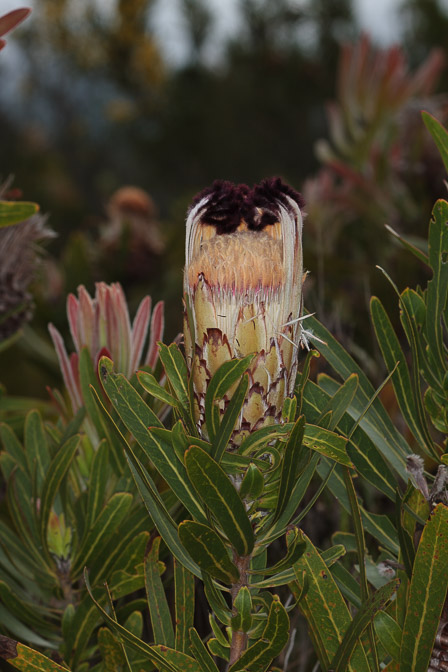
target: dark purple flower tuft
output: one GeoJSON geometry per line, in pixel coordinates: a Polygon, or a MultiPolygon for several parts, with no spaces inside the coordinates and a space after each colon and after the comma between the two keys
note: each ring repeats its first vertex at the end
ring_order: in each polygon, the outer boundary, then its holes
{"type": "Polygon", "coordinates": [[[202,222],[216,227],[219,234],[235,232],[241,220],[245,220],[249,229],[259,231],[279,220],[279,203],[289,208],[288,196],[296,201],[300,208],[304,208],[304,200],[300,194],[284,182],[278,177],[266,179],[251,189],[245,184],[236,185],[228,181],[216,181],[193,198],[192,208],[207,196],[208,200],[199,216],[202,222]]]}
{"type": "Polygon", "coordinates": [[[245,197],[249,191],[249,187],[243,184],[236,185],[228,181],[223,181],[217,180],[209,187],[200,192],[193,200],[193,207],[204,198],[208,196],[208,200],[201,215],[201,221],[205,224],[211,225],[216,227],[219,234],[226,233],[230,233],[236,230],[240,222],[241,216],[241,212],[245,197]]]}
{"type": "Polygon", "coordinates": [[[278,221],[279,213],[278,205],[280,203],[288,209],[290,207],[287,197],[289,197],[296,201],[301,210],[304,206],[304,200],[300,193],[282,181],[281,177],[274,177],[272,178],[267,178],[253,188],[247,201],[246,199],[244,217],[250,230],[262,230],[265,226],[273,224],[278,221]]]}

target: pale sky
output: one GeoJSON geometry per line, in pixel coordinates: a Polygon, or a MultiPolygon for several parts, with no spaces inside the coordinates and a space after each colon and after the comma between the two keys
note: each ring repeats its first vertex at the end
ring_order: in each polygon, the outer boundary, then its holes
{"type": "MultiPolygon", "coordinates": [[[[398,14],[399,0],[354,0],[353,5],[356,16],[361,27],[371,34],[374,40],[383,46],[387,46],[399,41],[401,29],[400,18],[398,14]]],[[[182,63],[188,53],[189,46],[184,39],[183,23],[182,13],[179,9],[181,4],[179,0],[157,0],[153,13],[153,24],[166,58],[172,65],[178,65],[182,63]]],[[[208,41],[208,51],[207,56],[212,60],[219,59],[219,46],[224,36],[234,34],[238,27],[238,0],[207,0],[216,18],[215,32],[208,41]]],[[[0,15],[15,8],[23,6],[38,7],[40,0],[0,0],[0,15]]],[[[114,6],[114,0],[75,0],[74,9],[83,4],[98,4],[107,15],[109,8],[114,6]]],[[[448,0],[441,0],[441,4],[448,10],[448,0]]],[[[302,0],[295,0],[299,6],[302,0]]],[[[31,16],[28,22],[33,21],[31,16]]]]}

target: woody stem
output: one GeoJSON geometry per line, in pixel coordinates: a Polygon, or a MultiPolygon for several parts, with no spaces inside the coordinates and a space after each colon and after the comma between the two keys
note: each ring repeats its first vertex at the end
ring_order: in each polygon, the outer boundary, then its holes
{"type": "MultiPolygon", "coordinates": [[[[238,581],[231,586],[232,605],[233,605],[240,589],[244,586],[248,585],[247,571],[250,565],[251,555],[248,556],[236,557],[234,561],[240,572],[240,577],[238,581]]],[[[240,631],[233,631],[230,650],[230,658],[227,670],[240,658],[247,645],[248,637],[247,633],[240,631]]]]}

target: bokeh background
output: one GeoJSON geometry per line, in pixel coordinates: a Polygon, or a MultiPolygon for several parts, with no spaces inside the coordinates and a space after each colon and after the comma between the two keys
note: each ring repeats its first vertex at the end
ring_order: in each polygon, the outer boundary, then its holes
{"type": "MultiPolygon", "coordinates": [[[[386,223],[417,246],[423,246],[433,201],[446,193],[444,168],[419,116],[422,108],[446,122],[448,107],[448,1],[436,0],[333,0],[33,0],[31,16],[10,36],[0,58],[0,184],[12,176],[5,197],[37,201],[57,236],[47,242],[34,288],[35,316],[13,348],[0,356],[1,379],[10,394],[45,395],[45,385],[57,385],[60,376],[47,330],[50,320],[66,335],[65,297],[82,283],[93,293],[95,281],[121,281],[133,310],[145,293],[166,301],[167,341],[182,329],[181,301],[185,211],[194,194],[217,178],[252,184],[278,174],[306,196],[308,214],[304,232],[305,267],[310,271],[306,284],[306,303],[363,364],[376,383],[383,375],[368,316],[368,297],[375,292],[394,310],[397,303],[376,264],[386,267],[400,287],[419,282],[425,272],[385,227],[386,223]]],[[[0,14],[22,5],[14,0],[0,0],[0,14]]]]}

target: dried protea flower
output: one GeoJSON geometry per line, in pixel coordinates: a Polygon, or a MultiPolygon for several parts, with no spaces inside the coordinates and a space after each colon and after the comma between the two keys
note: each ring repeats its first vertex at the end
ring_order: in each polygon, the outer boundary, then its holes
{"type": "MultiPolygon", "coordinates": [[[[232,443],[237,446],[245,435],[263,426],[281,422],[282,407],[286,396],[292,396],[297,372],[297,351],[301,337],[301,299],[303,275],[301,234],[303,201],[300,195],[278,178],[271,178],[250,189],[245,185],[234,185],[228,182],[217,182],[197,196],[189,213],[186,225],[186,264],[184,276],[184,291],[187,308],[185,319],[185,346],[188,366],[193,380],[196,422],[201,432],[206,435],[204,424],[204,400],[209,381],[221,364],[228,360],[256,353],[249,369],[250,386],[240,419],[232,438],[232,443]]],[[[221,413],[230,399],[230,395],[222,404],[221,413]]]]}
{"type": "MultiPolygon", "coordinates": [[[[31,319],[33,312],[33,305],[32,296],[28,289],[35,275],[38,262],[38,248],[37,243],[55,236],[54,232],[46,226],[46,218],[39,213],[26,220],[15,225],[0,229],[0,343],[17,332],[23,324],[31,319]]],[[[7,190],[9,183],[0,187],[0,196],[7,190]]]]}
{"type": "Polygon", "coordinates": [[[154,258],[163,254],[165,247],[165,242],[162,235],[156,207],[152,198],[146,191],[134,186],[124,186],[117,190],[111,197],[107,204],[108,222],[102,229],[99,243],[101,248],[106,255],[126,253],[126,274],[135,277],[148,277],[148,268],[153,265],[154,258]]]}
{"type": "Polygon", "coordinates": [[[76,351],[68,357],[61,334],[51,323],[49,329],[58,357],[65,385],[70,397],[73,412],[76,413],[83,404],[79,373],[79,355],[83,347],[88,348],[95,370],[102,355],[110,357],[114,362],[116,371],[122,373],[129,377],[141,366],[148,366],[154,370],[158,357],[157,342],[162,339],[164,327],[164,302],[157,302],[151,315],[151,296],[146,296],[141,302],[131,326],[129,311],[123,290],[119,282],[111,285],[101,282],[96,284],[95,298],[91,297],[83,285],[78,287],[78,297],[70,294],[67,300],[67,313],[71,334],[76,351]],[[146,356],[142,355],[149,330],[150,333],[146,356]]]}

